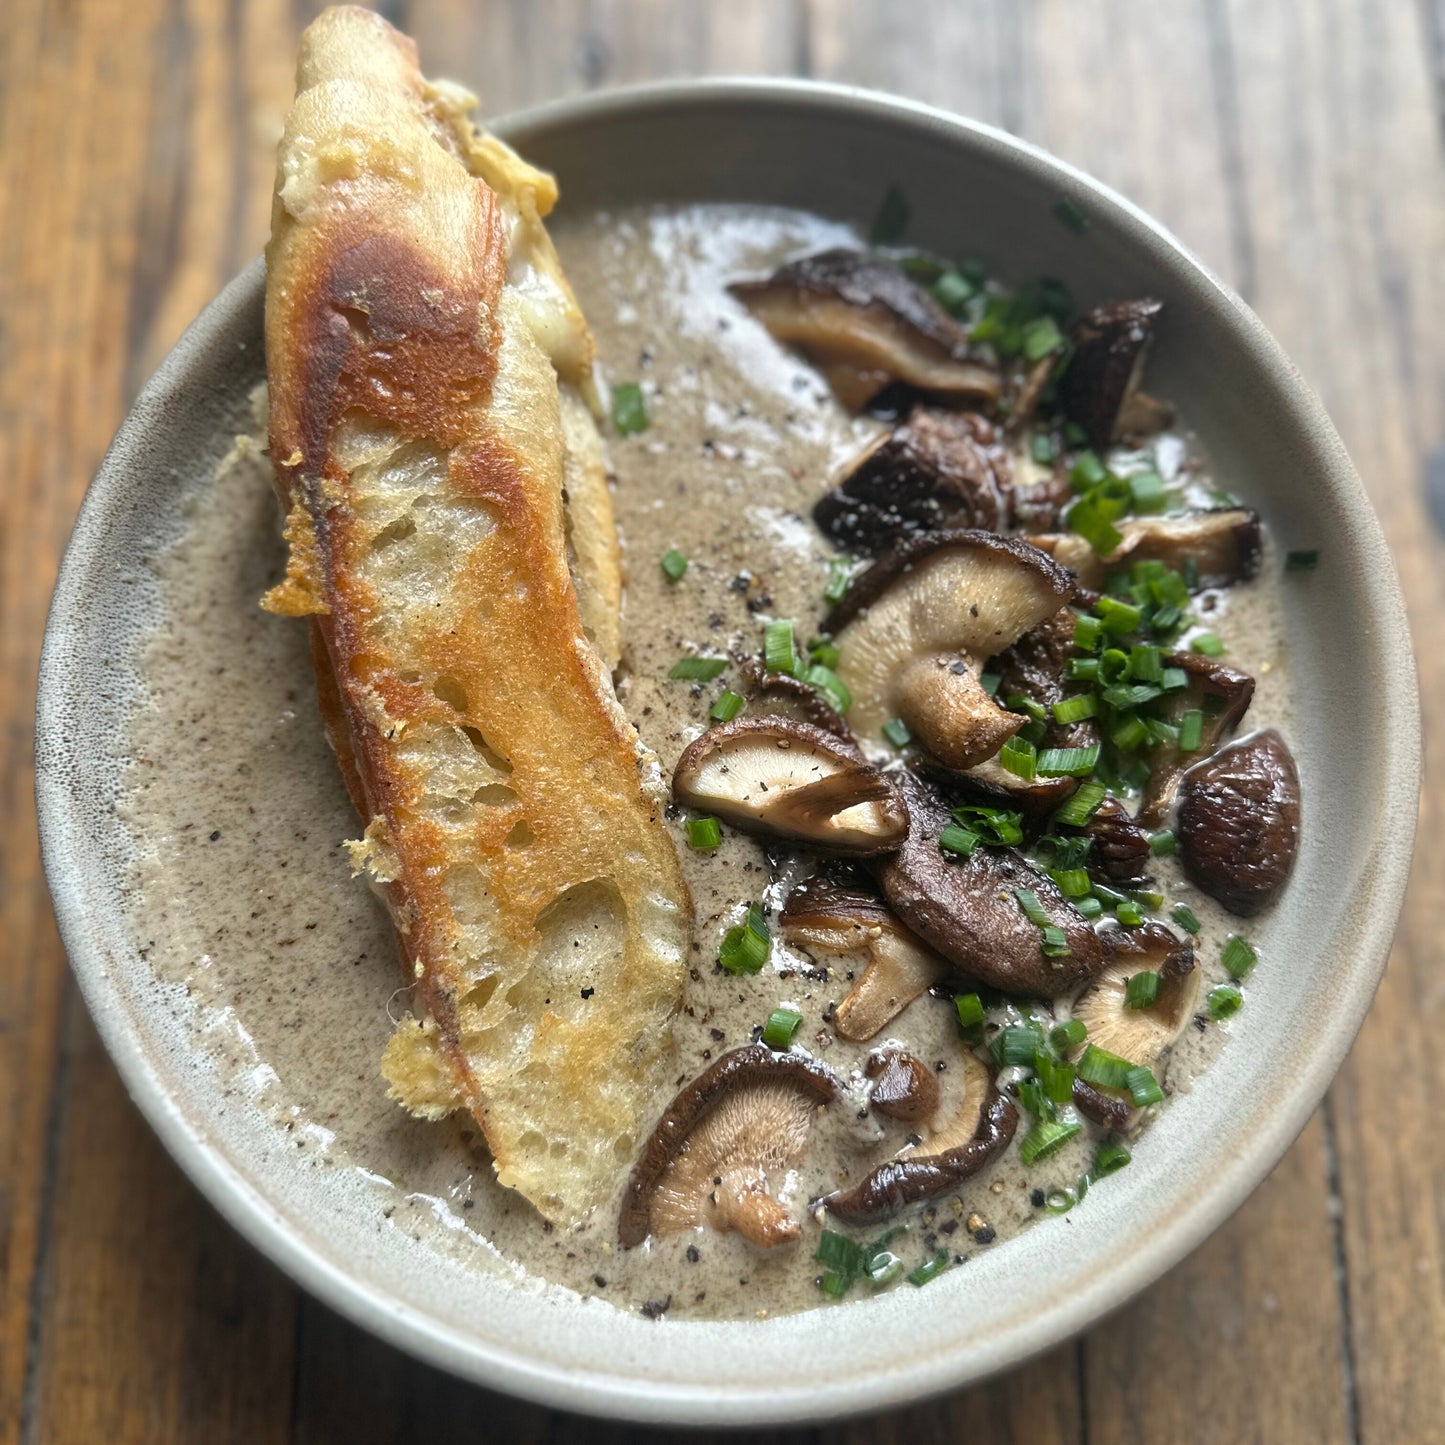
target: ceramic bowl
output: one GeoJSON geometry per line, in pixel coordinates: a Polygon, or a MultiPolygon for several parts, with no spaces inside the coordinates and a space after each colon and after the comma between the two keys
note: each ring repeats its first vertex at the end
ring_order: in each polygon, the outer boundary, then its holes
{"type": "Polygon", "coordinates": [[[1040,151],[990,128],[889,97],[789,81],[655,85],[559,103],[517,116],[498,128],[530,159],[557,171],[568,208],[684,198],[780,203],[866,223],[890,182],[913,198],[912,238],[981,257],[1007,279],[1055,274],[1086,299],[1151,294],[1167,303],[1171,323],[1151,364],[1150,389],[1182,402],[1223,478],[1263,514],[1283,547],[1319,546],[1319,570],[1286,589],[1285,612],[1300,709],[1292,737],[1303,781],[1304,833],[1297,871],[1281,904],[1253,930],[1265,958],[1224,1051],[1201,1085],[1175,1099],[1138,1146],[1133,1164],[1076,1208],[1065,1227],[1038,1226],[921,1290],[899,1289],[790,1317],[730,1322],[651,1321],[601,1303],[522,1288],[424,1253],[405,1231],[388,1232],[244,1109],[224,1108],[218,1078],[178,1039],[171,999],[150,975],[124,917],[119,879],[138,845],[116,814],[122,717],[139,699],[136,646],[162,606],[153,578],[135,564],[177,533],[184,495],[209,478],[263,369],[261,262],[232,282],[183,337],[134,405],[88,493],[54,594],[40,678],[37,742],[38,797],[44,859],[66,948],[91,1012],[129,1090],[180,1166],[242,1234],[320,1299],[402,1349],[464,1377],[551,1405],[654,1423],[719,1424],[808,1421],[886,1407],[977,1380],[1057,1343],[1128,1300],[1192,1250],[1243,1201],[1298,1135],[1343,1060],[1379,982],[1407,875],[1418,784],[1418,697],[1398,583],[1378,524],[1329,419],[1259,320],[1167,233],[1127,201],[1040,151]],[[1093,222],[1076,236],[1053,213],[1067,199],[1093,222]]]}

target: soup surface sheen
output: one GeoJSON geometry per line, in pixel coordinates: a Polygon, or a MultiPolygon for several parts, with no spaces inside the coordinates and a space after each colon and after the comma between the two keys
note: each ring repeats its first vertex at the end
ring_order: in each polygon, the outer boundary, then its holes
{"type": "MultiPolygon", "coordinates": [[[[275,1121],[308,1167],[352,1172],[374,1198],[378,1229],[405,1229],[423,1250],[671,1318],[773,1315],[821,1304],[811,1221],[799,1246],[762,1254],[733,1234],[674,1235],[628,1252],[615,1247],[616,1201],[577,1230],[555,1230],[496,1182],[469,1119],[436,1126],[411,1119],[389,1100],[377,1066],[393,1022],[407,1006],[386,914],[350,871],[341,841],[360,833],[317,719],[305,626],[261,612],[257,601],[284,565],[260,424],[218,472],[188,495],[184,537],[153,563],[166,592],[168,623],[149,638],[141,661],[148,699],[135,713],[125,747],[130,761],[122,814],[142,849],[128,895],[137,936],[158,979],[184,988],[196,1021],[196,1046],[228,1080],[228,1098],[275,1121]]],[[[695,205],[568,217],[555,229],[559,251],[592,325],[609,380],[641,382],[651,418],[647,432],[610,441],[628,576],[620,699],[668,774],[729,677],[701,686],[667,680],[668,668],[688,651],[757,653],[767,617],[795,618],[800,642],[817,632],[829,546],[808,515],[832,475],[880,426],[844,413],[813,370],[779,346],[726,294],[726,284],[812,250],[859,243],[850,229],[787,210],[695,205]],[[690,559],[684,579],[670,583],[658,561],[672,547],[690,559]]],[[[852,986],[775,941],[770,963],[755,977],[733,977],[714,967],[720,935],[756,900],[777,909],[801,867],[730,828],[711,855],[686,847],[680,810],[672,824],[696,910],[693,964],[676,1030],[678,1087],[724,1051],[749,1042],[774,1008],[790,1005],[804,1018],[795,1042],[855,1080],[868,1053],[894,1040],[948,1076],[962,1050],[950,1003],[924,995],[866,1045],[836,1038],[824,1015],[852,986]]],[[[904,1220],[909,1228],[892,1246],[910,1266],[944,1249],[957,1264],[1048,1214],[1038,1192],[1073,1187],[1096,1147],[1089,1133],[1027,1170],[1013,1145],[997,1165],[904,1220]]],[[[1246,727],[1289,727],[1290,692],[1278,617],[1275,557],[1267,545],[1260,581],[1201,598],[1197,605],[1230,645],[1227,661],[1259,682],[1246,727]]],[[[846,1097],[827,1110],[783,1196],[797,1213],[834,1182],[837,1159],[860,1163],[902,1143],[901,1127],[862,1118],[846,1097]]],[[[1218,958],[1231,922],[1165,858],[1155,870],[1171,899],[1188,903],[1203,924],[1195,949],[1206,991],[1225,977],[1218,958]]],[[[1168,1066],[1168,1090],[1209,1086],[1202,1074],[1228,1025],[1186,1026],[1168,1066]]],[[[1163,449],[1179,465],[1186,446],[1172,436],[1163,449]]]]}

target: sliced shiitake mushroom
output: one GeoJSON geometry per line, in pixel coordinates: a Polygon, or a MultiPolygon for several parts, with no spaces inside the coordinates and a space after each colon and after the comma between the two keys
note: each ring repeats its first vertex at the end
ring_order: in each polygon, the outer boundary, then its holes
{"type": "Polygon", "coordinates": [[[844,406],[857,411],[888,386],[899,381],[928,394],[992,403],[999,395],[1000,379],[996,369],[970,355],[967,334],[929,294],[916,285],[895,264],[875,255],[839,249],[821,253],[784,265],[767,280],[734,284],[730,289],[778,341],[797,346],[815,362],[844,406]]]}
{"type": "Polygon", "coordinates": [[[1250,706],[1255,686],[1253,677],[1215,661],[1192,653],[1165,653],[1162,665],[1183,670],[1189,679],[1186,687],[1166,695],[1169,720],[1177,723],[1186,711],[1199,710],[1203,716],[1200,745],[1193,753],[1184,754],[1173,743],[1159,747],[1151,755],[1151,773],[1137,821],[1149,829],[1160,827],[1166,820],[1185,769],[1210,755],[1222,741],[1231,735],[1250,706]]]}
{"type": "Polygon", "coordinates": [[[882,771],[868,764],[854,746],[808,723],[779,716],[743,717],[709,729],[685,749],[674,771],[673,790],[677,800],[713,814],[741,829],[807,843],[832,853],[862,856],[895,849],[907,831],[907,811],[897,790],[882,771]]]}
{"type": "MultiPolygon", "coordinates": [[[[994,660],[992,666],[1001,676],[996,695],[1005,699],[1020,695],[1041,706],[1050,707],[1063,698],[1066,662],[1075,655],[1074,640],[1076,617],[1071,607],[1064,606],[1025,633],[1009,648],[994,660]]],[[[1059,748],[1088,746],[1098,741],[1098,729],[1091,719],[1071,724],[1049,722],[1044,745],[1059,748]]]]}
{"type": "Polygon", "coordinates": [[[779,919],[784,941],[806,951],[819,965],[858,974],[852,990],[836,1007],[833,1024],[837,1034],[855,1042],[874,1037],[911,1002],[929,989],[947,970],[943,961],[905,928],[877,895],[816,877],[790,892],[779,919]]]}
{"type": "Polygon", "coordinates": [[[777,1053],[761,1044],[726,1052],[673,1100],[647,1143],[631,1174],[620,1212],[618,1238],[624,1248],[636,1247],[651,1234],[665,1235],[702,1227],[738,1232],[761,1249],[796,1241],[802,1228],[772,1193],[806,1146],[815,1112],[838,1096],[837,1079],[824,1066],[794,1053],[777,1053]]]}
{"type": "Polygon", "coordinates": [[[966,860],[944,856],[938,842],[951,817],[947,803],[918,779],[906,773],[901,781],[911,817],[908,837],[898,852],[881,861],[875,872],[888,903],[905,925],[967,975],[1006,993],[1052,998],[1071,991],[1092,979],[1105,964],[1104,949],[1092,927],[1046,875],[1039,873],[1015,850],[979,846],[966,860]],[[1017,890],[1031,890],[1054,926],[1062,930],[1068,953],[1055,957],[1044,955],[1042,931],[1024,913],[1017,890]]]}
{"type": "Polygon", "coordinates": [[[1066,570],[1023,541],[978,531],[954,531],[915,536],[865,570],[825,622],[840,655],[836,671],[852,694],[851,724],[863,735],[876,734],[890,718],[901,717],[918,742],[948,767],[963,769],[992,756],[1027,720],[998,706],[981,685],[981,664],[1054,612],[1073,594],[1073,579],[1066,570]]]}
{"type": "Polygon", "coordinates": [[[973,1053],[965,1053],[956,1074],[963,1083],[961,1095],[951,1101],[951,1112],[944,1118],[936,1118],[925,1142],[876,1167],[853,1188],[830,1195],[820,1202],[837,1218],[851,1222],[884,1218],[919,1200],[943,1194],[979,1172],[1004,1151],[1018,1126],[1017,1106],[999,1092],[986,1066],[973,1053]]]}
{"type": "Polygon", "coordinates": [[[920,1123],[933,1117],[940,1105],[942,1094],[935,1072],[914,1054],[901,1050],[888,1050],[872,1053],[864,1065],[864,1074],[873,1083],[868,1095],[870,1108],[875,1112],[904,1123],[920,1123]]]}
{"type": "Polygon", "coordinates": [[[988,759],[961,772],[929,767],[920,762],[917,770],[950,798],[958,802],[1018,811],[1027,827],[1038,827],[1078,788],[1078,780],[1071,777],[1046,777],[1038,775],[1030,779],[1025,779],[1003,767],[996,759],[988,759]]]}
{"type": "Polygon", "coordinates": [[[1115,524],[1122,540],[1110,554],[1100,556],[1085,538],[1075,533],[1032,534],[1028,540],[1076,573],[1081,586],[1101,588],[1111,573],[1133,562],[1158,561],[1183,573],[1193,564],[1196,589],[1220,587],[1251,579],[1258,571],[1262,551],[1260,518],[1256,512],[1241,507],[1201,510],[1174,517],[1128,519],[1115,524]]]}
{"type": "Polygon", "coordinates": [[[738,669],[742,692],[748,701],[751,711],[759,715],[786,717],[808,723],[836,736],[850,745],[855,745],[854,735],[845,720],[816,689],[796,677],[787,674],[767,671],[757,658],[748,658],[738,669]]]}
{"type": "Polygon", "coordinates": [[[1089,873],[1097,880],[1116,885],[1138,885],[1146,880],[1151,851],[1148,833],[1133,819],[1120,801],[1112,796],[1105,798],[1090,818],[1084,830],[1093,840],[1086,861],[1089,873]]]}
{"type": "Polygon", "coordinates": [[[1073,355],[1059,380],[1057,391],[1058,403],[1063,415],[1083,428],[1092,446],[1105,447],[1123,431],[1120,413],[1139,385],[1150,342],[1163,304],[1154,299],[1144,299],[1111,303],[1094,308],[1076,322],[1072,330],[1073,355]]]}
{"type": "Polygon", "coordinates": [[[843,476],[814,506],[813,517],[820,529],[840,546],[856,552],[879,552],[909,534],[953,528],[1002,529],[1008,518],[1009,463],[992,423],[980,414],[918,407],[899,425],[875,441],[848,466],[843,476]]]}
{"type": "Polygon", "coordinates": [[[1300,813],[1300,782],[1293,758],[1279,733],[1271,729],[1235,743],[1185,774],[1181,787],[1177,824],[1179,856],[1186,874],[1194,883],[1236,914],[1251,916],[1269,904],[1288,879],[1297,855],[1300,813]]]}

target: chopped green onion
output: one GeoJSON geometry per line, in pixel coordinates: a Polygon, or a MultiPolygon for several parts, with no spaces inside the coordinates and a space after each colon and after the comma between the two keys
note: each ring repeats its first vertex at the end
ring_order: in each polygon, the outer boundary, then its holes
{"type": "Polygon", "coordinates": [[[1102,693],[1103,700],[1116,709],[1125,709],[1139,706],[1161,696],[1161,689],[1154,685],[1145,683],[1118,684],[1105,688],[1102,693]]]}
{"type": "Polygon", "coordinates": [[[839,650],[829,637],[813,638],[808,644],[808,655],[811,662],[832,669],[836,669],[840,658],[839,650]]]}
{"type": "Polygon", "coordinates": [[[1034,1063],[1039,1081],[1047,1098],[1055,1104],[1065,1104],[1071,1099],[1076,1070],[1073,1064],[1057,1059],[1044,1048],[1036,1052],[1034,1063]]]}
{"type": "Polygon", "coordinates": [[[1130,676],[1143,683],[1159,683],[1162,677],[1161,652],[1156,644],[1135,644],[1130,651],[1130,676]]]}
{"type": "Polygon", "coordinates": [[[985,1012],[979,993],[956,995],[955,1004],[960,1028],[971,1029],[983,1024],[985,1012]]]}
{"type": "Polygon", "coordinates": [[[1166,856],[1175,852],[1177,844],[1176,834],[1171,829],[1163,829],[1149,835],[1149,845],[1151,853],[1155,856],[1166,856]]]}
{"type": "Polygon", "coordinates": [[[1073,899],[1082,898],[1090,892],[1090,879],[1086,870],[1080,869],[1049,869],[1049,875],[1066,898],[1073,899]]]}
{"type": "Polygon", "coordinates": [[[1045,1197],[1045,1206],[1051,1214],[1060,1215],[1068,1213],[1077,1202],[1073,1193],[1066,1188],[1056,1186],[1048,1191],[1045,1197]]]}
{"type": "Polygon", "coordinates": [[[721,844],[721,832],[719,820],[714,817],[706,816],[690,819],[686,822],[685,829],[689,846],[697,851],[711,851],[721,844]]]}
{"type": "Polygon", "coordinates": [[[1100,660],[1096,658],[1083,658],[1075,657],[1067,660],[1065,666],[1065,677],[1072,681],[1096,681],[1100,673],[1100,660]]]}
{"type": "Polygon", "coordinates": [[[1233,984],[1224,983],[1215,987],[1209,992],[1207,1000],[1210,1018],[1219,1021],[1232,1017],[1242,1006],[1244,1001],[1242,992],[1233,984]]]}
{"type": "Polygon", "coordinates": [[[1132,496],[1133,510],[1143,513],[1156,513],[1163,510],[1166,503],[1166,491],[1163,479],[1155,472],[1147,471],[1128,478],[1132,496]]]}
{"type": "Polygon", "coordinates": [[[794,623],[788,619],[776,619],[766,624],[764,632],[764,665],[768,671],[791,675],[795,673],[798,665],[794,645],[794,623]]]}
{"type": "Polygon", "coordinates": [[[1007,741],[999,751],[998,760],[1002,767],[1021,778],[1029,781],[1035,776],[1037,753],[1035,746],[1026,739],[1016,736],[1007,741]]]}
{"type": "Polygon", "coordinates": [[[1201,709],[1189,709],[1181,716],[1179,724],[1178,748],[1181,752],[1188,753],[1198,751],[1202,744],[1204,715],[1201,709]]]}
{"type": "Polygon", "coordinates": [[[1053,704],[1051,710],[1054,721],[1061,724],[1071,724],[1093,717],[1097,715],[1097,700],[1093,695],[1085,693],[1063,698],[1053,704]]]}
{"type": "Polygon", "coordinates": [[[1074,906],[1086,919],[1093,920],[1099,918],[1103,912],[1103,905],[1097,897],[1087,896],[1079,898],[1074,901],[1074,906]]]}
{"type": "Polygon", "coordinates": [[[949,1254],[941,1250],[931,1259],[921,1264],[906,1275],[907,1281],[918,1288],[925,1285],[947,1269],[949,1265],[949,1254]]]}
{"type": "Polygon", "coordinates": [[[1032,438],[1031,447],[1031,454],[1034,461],[1042,466],[1050,466],[1054,462],[1056,453],[1052,438],[1047,433],[1038,433],[1032,438]]]}
{"type": "Polygon", "coordinates": [[[1142,616],[1141,610],[1138,606],[1124,602],[1113,596],[1106,595],[1101,597],[1094,610],[1098,616],[1105,631],[1117,635],[1124,635],[1134,632],[1139,626],[1142,616]]]}
{"type": "Polygon", "coordinates": [[[969,301],[977,294],[978,287],[958,271],[949,269],[943,272],[929,287],[931,294],[946,310],[956,317],[960,316],[969,301]]]}
{"type": "Polygon", "coordinates": [[[978,833],[968,828],[951,823],[943,829],[939,838],[939,846],[942,851],[966,858],[970,856],[981,841],[978,833]]]}
{"type": "Polygon", "coordinates": [[[982,840],[990,846],[1003,847],[1018,845],[1023,839],[1022,816],[1019,812],[979,805],[963,805],[953,810],[952,816],[955,823],[979,833],[982,840]]]}
{"type": "Polygon", "coordinates": [[[718,961],[725,971],[734,974],[757,974],[767,961],[771,951],[771,934],[761,910],[757,905],[751,905],[746,923],[731,927],[725,935],[719,951],[718,961]]]}
{"type": "Polygon", "coordinates": [[[691,656],[680,659],[671,669],[668,674],[669,679],[705,682],[713,680],[725,670],[728,664],[728,658],[709,656],[691,656]]]}
{"type": "Polygon", "coordinates": [[[1042,1033],[1031,1025],[1008,1025],[995,1037],[990,1046],[1000,1066],[1032,1066],[1036,1055],[1043,1042],[1042,1033]]]}
{"type": "Polygon", "coordinates": [[[847,1236],[832,1230],[823,1229],[813,1258],[828,1269],[836,1271],[848,1278],[849,1282],[864,1269],[864,1252],[861,1246],[847,1236]]]}
{"type": "Polygon", "coordinates": [[[1043,722],[1047,719],[1048,713],[1047,707],[1033,699],[1020,693],[1013,693],[1006,698],[1006,706],[1011,710],[1025,713],[1031,720],[1043,722]]]}
{"type": "Polygon", "coordinates": [[[991,697],[995,695],[1001,682],[1001,673],[986,671],[980,674],[980,684],[986,694],[991,697]]]}
{"type": "Polygon", "coordinates": [[[1019,1148],[1020,1161],[1027,1167],[1056,1152],[1082,1131],[1082,1125],[1077,1121],[1040,1120],[1023,1139],[1019,1148]]]}
{"type": "Polygon", "coordinates": [[[814,663],[804,674],[802,680],[822,693],[834,710],[841,715],[845,715],[853,703],[852,693],[845,684],[830,667],[814,663]]]}
{"type": "Polygon", "coordinates": [[[1063,430],[1064,441],[1071,447],[1080,447],[1087,441],[1087,435],[1082,427],[1074,421],[1067,421],[1063,430]]]}
{"type": "Polygon", "coordinates": [[[1201,656],[1218,657],[1225,653],[1225,644],[1215,633],[1205,632],[1195,635],[1190,641],[1190,647],[1193,652],[1201,656]]]}
{"type": "Polygon", "coordinates": [[[1087,777],[1098,762],[1100,747],[1096,744],[1087,747],[1077,748],[1047,749],[1036,756],[1036,772],[1041,777],[1087,777]]]}
{"type": "Polygon", "coordinates": [[[1130,752],[1136,749],[1147,740],[1149,733],[1146,721],[1138,716],[1130,715],[1109,730],[1110,741],[1122,751],[1130,752]]]}
{"type": "Polygon", "coordinates": [[[1082,235],[1089,230],[1092,224],[1091,218],[1081,210],[1079,206],[1071,200],[1065,199],[1056,203],[1052,209],[1052,213],[1057,220],[1076,235],[1082,235]]]}
{"type": "Polygon", "coordinates": [[[1293,550],[1288,552],[1286,558],[1286,570],[1290,571],[1311,570],[1316,567],[1319,559],[1319,550],[1293,550]]]}
{"type": "Polygon", "coordinates": [[[1161,672],[1160,684],[1165,692],[1181,689],[1188,685],[1188,674],[1184,669],[1176,667],[1164,667],[1161,672]]]}
{"type": "Polygon", "coordinates": [[[825,1270],[817,1282],[820,1289],[826,1294],[834,1298],[840,1298],[846,1295],[853,1282],[853,1278],[846,1274],[832,1270],[825,1270]]]}
{"type": "Polygon", "coordinates": [[[1128,680],[1130,667],[1130,657],[1128,653],[1119,648],[1106,648],[1099,659],[1098,674],[1099,681],[1107,685],[1123,683],[1128,680]]]}
{"type": "Polygon", "coordinates": [[[1141,906],[1151,911],[1156,911],[1162,906],[1164,899],[1163,894],[1156,892],[1141,889],[1137,889],[1132,892],[1132,900],[1141,906]]]}
{"type": "Polygon", "coordinates": [[[716,721],[723,722],[729,721],[740,713],[746,704],[742,695],[730,690],[725,690],[717,699],[709,711],[709,718],[716,721]]]}
{"type": "Polygon", "coordinates": [[[1103,634],[1103,626],[1098,618],[1080,614],[1075,619],[1073,642],[1075,647],[1090,652],[1101,641],[1103,634]]]}
{"type": "Polygon", "coordinates": [[[1117,1089],[1127,1087],[1128,1072],[1135,1067],[1130,1061],[1100,1048],[1091,1043],[1087,1045],[1077,1065],[1078,1076],[1086,1082],[1100,1087],[1117,1089]]]}
{"type": "Polygon", "coordinates": [[[1121,925],[1128,927],[1137,927],[1143,923],[1142,911],[1136,903],[1131,900],[1127,900],[1115,906],[1115,917],[1121,925]]]}
{"type": "Polygon", "coordinates": [[[613,424],[620,436],[632,436],[648,429],[649,419],[645,399],[638,383],[622,383],[613,387],[611,392],[613,424]]]}
{"type": "Polygon", "coordinates": [[[1024,325],[1022,333],[1023,353],[1027,361],[1036,362],[1055,351],[1062,345],[1064,338],[1052,316],[1044,315],[1024,325]]]}
{"type": "Polygon", "coordinates": [[[899,240],[907,227],[911,213],[911,207],[905,194],[897,184],[890,184],[883,197],[870,229],[870,245],[877,246],[891,244],[899,240]]]}
{"type": "Polygon", "coordinates": [[[899,750],[904,749],[912,740],[912,735],[906,723],[900,718],[892,718],[883,725],[882,732],[886,740],[899,750]]]}
{"type": "Polygon", "coordinates": [[[1049,1040],[1054,1049],[1060,1053],[1067,1052],[1085,1041],[1087,1033],[1086,1025],[1080,1019],[1070,1019],[1057,1025],[1050,1031],[1049,1040]]]}
{"type": "Polygon", "coordinates": [[[1057,1111],[1053,1103],[1048,1098],[1040,1081],[1037,1077],[1030,1076],[1020,1081],[1016,1086],[1016,1094],[1019,1104],[1033,1116],[1040,1119],[1056,1117],[1057,1111]]]}
{"type": "Polygon", "coordinates": [[[1127,1166],[1132,1161],[1132,1155],[1126,1147],[1116,1144],[1102,1144],[1096,1153],[1092,1170],[1095,1178],[1105,1178],[1127,1166]]]}
{"type": "Polygon", "coordinates": [[[1020,888],[1013,890],[1016,898],[1029,920],[1040,928],[1049,926],[1052,921],[1040,901],[1036,892],[1030,889],[1020,888]]]}
{"type": "Polygon", "coordinates": [[[661,569],[671,581],[676,582],[680,580],[687,571],[689,564],[688,558],[678,548],[672,548],[664,554],[660,560],[661,569]]]}
{"type": "Polygon", "coordinates": [[[1171,910],[1171,917],[1176,924],[1189,934],[1196,935],[1200,932],[1202,926],[1198,918],[1186,904],[1178,904],[1171,910]]]}
{"type": "Polygon", "coordinates": [[[1135,1107],[1142,1108],[1161,1102],[1165,1097],[1156,1078],[1149,1068],[1143,1065],[1130,1067],[1125,1083],[1135,1107]]]}
{"type": "Polygon", "coordinates": [[[878,1247],[868,1252],[865,1271],[873,1287],[880,1287],[891,1282],[902,1274],[905,1266],[901,1258],[885,1248],[878,1247]]]}
{"type": "Polygon", "coordinates": [[[1068,510],[1066,521],[1070,530],[1085,538],[1096,553],[1103,555],[1111,554],[1122,542],[1122,535],[1114,526],[1096,494],[1092,493],[1076,501],[1068,510]]]}
{"type": "Polygon", "coordinates": [[[1067,936],[1062,928],[1052,925],[1041,928],[1041,951],[1047,957],[1065,957],[1072,952],[1067,940],[1067,936]]]}
{"type": "Polygon", "coordinates": [[[827,581],[824,591],[824,600],[835,605],[842,600],[849,588],[853,559],[846,556],[836,556],[829,559],[827,581]]]}
{"type": "Polygon", "coordinates": [[[775,1050],[786,1050],[802,1021],[802,1015],[793,1009],[781,1007],[771,1013],[763,1029],[761,1041],[775,1050]]]}
{"type": "Polygon", "coordinates": [[[1142,1009],[1150,1007],[1155,1003],[1158,995],[1160,980],[1159,974],[1155,971],[1143,971],[1128,977],[1125,989],[1125,1006],[1135,1009],[1142,1009]]]}
{"type": "Polygon", "coordinates": [[[1257,953],[1251,944],[1239,935],[1230,935],[1227,940],[1221,958],[1222,965],[1234,980],[1241,980],[1257,962],[1257,953]]]}
{"type": "Polygon", "coordinates": [[[1071,827],[1083,827],[1107,796],[1107,788],[1102,782],[1086,781],[1059,807],[1054,816],[1056,822],[1071,827]]]}
{"type": "Polygon", "coordinates": [[[1117,891],[1108,886],[1101,883],[1095,883],[1094,888],[1095,894],[1106,903],[1112,906],[1128,901],[1128,895],[1117,891]]]}

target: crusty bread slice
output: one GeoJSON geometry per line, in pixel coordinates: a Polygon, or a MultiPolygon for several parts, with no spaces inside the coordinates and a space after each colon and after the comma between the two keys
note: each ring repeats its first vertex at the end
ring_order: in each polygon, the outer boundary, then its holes
{"type": "Polygon", "coordinates": [[[542,225],[555,185],[465,119],[472,98],[422,78],[413,45],[370,11],[327,10],[302,38],[296,99],[282,139],[268,265],[266,333],[272,454],[291,547],[287,577],[265,600],[273,611],[311,617],[321,708],[344,778],[368,825],[352,854],[386,896],[413,989],[413,1012],[394,1033],[382,1067],[400,1101],[429,1118],[469,1108],[482,1126],[501,1178],[554,1220],[573,1222],[613,1192],[643,1134],[670,1042],[692,912],[662,811],[663,783],[612,693],[621,580],[601,446],[587,406],[593,344],[542,225]]]}

